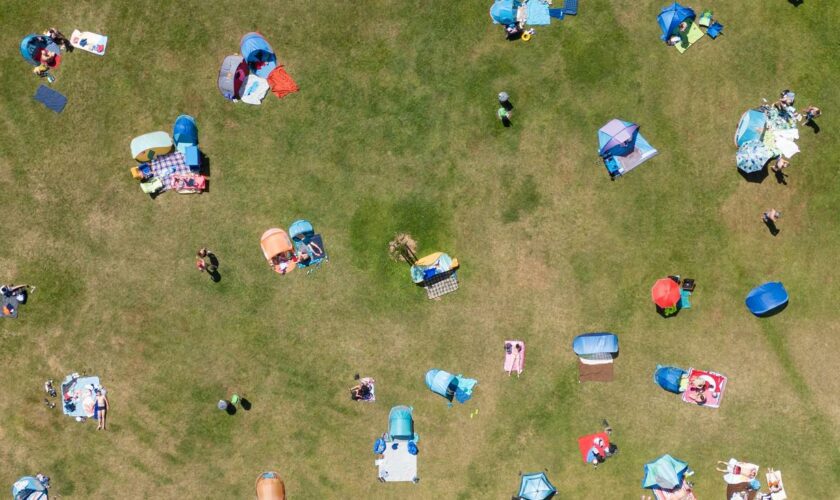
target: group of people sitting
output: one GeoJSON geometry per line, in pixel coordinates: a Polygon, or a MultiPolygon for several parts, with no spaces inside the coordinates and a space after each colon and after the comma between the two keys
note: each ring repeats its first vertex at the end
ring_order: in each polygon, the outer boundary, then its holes
{"type": "Polygon", "coordinates": [[[67,38],[61,32],[54,28],[49,28],[42,35],[47,38],[46,46],[37,50],[34,55],[34,59],[39,64],[33,69],[33,73],[39,76],[47,76],[50,68],[55,67],[57,63],[57,59],[60,54],[61,50],[72,51],[73,47],[67,38]]]}
{"type": "Polygon", "coordinates": [[[374,395],[374,387],[375,379],[368,377],[359,378],[356,374],[356,378],[359,382],[358,384],[350,389],[351,396],[351,400],[356,401],[369,401],[373,399],[374,395]]]}

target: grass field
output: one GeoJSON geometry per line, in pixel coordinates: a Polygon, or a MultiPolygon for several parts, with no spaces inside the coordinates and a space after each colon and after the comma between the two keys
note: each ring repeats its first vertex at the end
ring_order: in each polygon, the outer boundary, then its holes
{"type": "Polygon", "coordinates": [[[53,478],[52,493],[65,498],[251,498],[257,473],[274,469],[284,477],[290,498],[508,498],[518,490],[518,473],[546,469],[562,499],[638,499],[643,464],[667,452],[691,464],[699,498],[723,498],[725,485],[713,466],[730,456],[783,470],[789,498],[840,499],[840,379],[831,371],[840,350],[838,247],[840,240],[837,120],[840,3],[807,0],[798,8],[783,0],[706,1],[726,28],[716,41],[704,38],[682,55],[660,43],[655,17],[665,1],[582,0],[579,15],[538,30],[529,43],[507,43],[487,15],[490,1],[446,2],[365,1],[261,2],[115,0],[37,3],[0,0],[0,122],[1,282],[27,282],[39,287],[17,320],[0,321],[0,487],[39,470],[53,478]],[[794,88],[800,108],[812,102],[824,109],[819,135],[804,127],[787,184],[746,182],[735,170],[733,136],[740,114],[784,88],[794,88]],[[152,202],[129,177],[131,137],[165,129],[183,112],[197,117],[202,149],[210,159],[210,192],[194,198],[167,192],[152,202]],[[302,90],[280,101],[269,95],[260,108],[226,102],[216,90],[218,65],[252,29],[264,33],[302,90]],[[75,27],[111,35],[104,58],[78,51],[65,56],[54,87],[69,97],[67,109],[57,116],[31,100],[38,83],[16,50],[21,36],[54,25],[68,33],[75,27]],[[269,271],[258,246],[261,232],[305,216],[323,233],[332,261],[317,273],[281,277],[269,271]],[[420,483],[377,483],[371,444],[387,427],[388,410],[396,404],[413,405],[420,442],[420,483]],[[99,374],[112,402],[108,432],[100,433],[41,405],[41,383],[75,371],[99,374]],[[443,249],[462,261],[461,290],[435,303],[410,282],[407,267],[389,261],[386,244],[398,230],[416,237],[422,254],[443,249]],[[621,179],[611,183],[597,155],[597,129],[613,117],[635,121],[661,154],[621,179]],[[651,382],[656,363],[716,370],[729,376],[728,391],[718,411],[689,406],[651,382]],[[622,343],[613,384],[578,384],[571,339],[586,331],[614,331],[622,343]],[[648,292],[655,279],[671,272],[698,279],[692,308],[667,321],[656,314],[648,292]],[[437,367],[479,379],[473,401],[451,409],[423,386],[424,371],[437,367]],[[609,418],[621,453],[596,471],[581,463],[575,438],[598,430],[603,417],[609,418]],[[742,301],[752,287],[770,279],[783,281],[792,296],[788,309],[762,320],[749,315],[742,301]],[[520,380],[502,373],[502,340],[519,337],[528,343],[527,369],[520,380]],[[193,268],[194,251],[205,244],[219,254],[222,278],[216,285],[193,268]],[[352,404],[346,394],[356,372],[377,378],[377,403],[352,404]],[[513,128],[503,129],[494,115],[496,92],[508,90],[516,107],[513,128]],[[214,403],[234,391],[246,394],[254,408],[227,417],[214,403]],[[758,218],[770,206],[785,213],[773,238],[758,218]]]}

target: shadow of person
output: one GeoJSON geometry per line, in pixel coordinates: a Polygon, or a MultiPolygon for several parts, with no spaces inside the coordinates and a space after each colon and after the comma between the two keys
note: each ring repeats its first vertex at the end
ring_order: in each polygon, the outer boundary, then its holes
{"type": "Polygon", "coordinates": [[[788,0],[788,1],[792,6],[797,7],[798,7],[804,3],[804,0],[788,0]]]}
{"type": "Polygon", "coordinates": [[[208,270],[208,274],[212,282],[216,283],[220,282],[222,278],[218,270],[213,269],[215,270],[209,271],[208,270]]]}
{"type": "Polygon", "coordinates": [[[219,261],[218,257],[214,254],[208,252],[207,256],[209,261],[212,266],[218,267],[219,265],[219,261]]]}
{"type": "Polygon", "coordinates": [[[514,107],[511,101],[509,99],[500,104],[504,107],[506,111],[511,111],[515,108],[514,107]]]}
{"type": "Polygon", "coordinates": [[[235,415],[237,411],[236,407],[232,404],[228,404],[226,410],[224,411],[226,411],[228,415],[235,415]]]}
{"type": "Polygon", "coordinates": [[[779,171],[774,171],[774,175],[777,182],[777,183],[787,185],[787,183],[786,179],[787,175],[783,173],[780,169],[779,171]]]}
{"type": "Polygon", "coordinates": [[[764,222],[770,232],[772,236],[774,236],[778,235],[780,231],[772,220],[768,219],[765,219],[764,222]]]}
{"type": "Polygon", "coordinates": [[[820,132],[820,127],[815,121],[811,120],[805,123],[805,125],[813,130],[816,135],[820,132]]]}
{"type": "Polygon", "coordinates": [[[248,411],[252,408],[252,404],[249,400],[245,398],[241,398],[240,400],[240,404],[243,409],[243,410],[248,411]]]}
{"type": "Polygon", "coordinates": [[[508,128],[512,126],[512,123],[509,117],[503,117],[501,120],[504,127],[508,128]]]}

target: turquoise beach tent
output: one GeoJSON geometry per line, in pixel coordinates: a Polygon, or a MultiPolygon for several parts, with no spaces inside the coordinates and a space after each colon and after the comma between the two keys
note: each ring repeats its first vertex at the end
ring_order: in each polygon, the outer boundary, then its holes
{"type": "Polygon", "coordinates": [[[760,317],[768,315],[779,310],[787,305],[789,298],[788,293],[781,282],[767,282],[751,290],[747,296],[745,302],[748,309],[755,315],[760,317]]]}
{"type": "Polygon", "coordinates": [[[268,78],[269,74],[276,68],[277,64],[276,54],[271,46],[260,33],[252,32],[243,36],[240,42],[240,52],[245,61],[253,73],[262,78],[268,78]]]}
{"type": "Polygon", "coordinates": [[[19,479],[13,484],[12,488],[13,500],[48,500],[48,494],[46,486],[40,481],[34,477],[26,476],[19,479]]]}
{"type": "Polygon", "coordinates": [[[665,454],[644,466],[644,477],[642,483],[642,487],[648,489],[658,489],[671,490],[681,486],[685,475],[689,470],[688,464],[680,460],[673,458],[669,454],[665,454]]]}
{"type": "Polygon", "coordinates": [[[198,132],[196,123],[194,118],[188,115],[179,115],[173,126],[173,137],[176,148],[179,152],[185,153],[187,147],[198,146],[198,132]]]}
{"type": "Polygon", "coordinates": [[[490,15],[494,22],[505,26],[517,23],[516,22],[516,13],[518,5],[518,0],[496,0],[490,9],[490,15]]]}
{"type": "Polygon", "coordinates": [[[405,440],[412,440],[417,441],[419,437],[414,433],[413,420],[412,416],[413,410],[411,406],[396,406],[391,409],[389,415],[389,429],[388,434],[390,439],[405,440]]]}
{"type": "Polygon", "coordinates": [[[465,378],[460,374],[456,376],[442,370],[436,369],[432,369],[427,372],[425,376],[425,381],[427,386],[430,390],[452,402],[453,398],[462,404],[471,398],[474,387],[477,383],[477,380],[465,378]]]}
{"type": "Polygon", "coordinates": [[[556,489],[548,479],[545,473],[542,472],[523,475],[521,479],[520,489],[517,496],[519,500],[544,500],[552,498],[556,493],[556,489]]]}

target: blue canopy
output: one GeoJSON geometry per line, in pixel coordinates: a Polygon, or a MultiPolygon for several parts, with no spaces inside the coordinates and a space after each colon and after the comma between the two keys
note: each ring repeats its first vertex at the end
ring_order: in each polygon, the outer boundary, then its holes
{"type": "Polygon", "coordinates": [[[414,408],[408,406],[395,406],[390,410],[389,417],[389,429],[388,433],[392,439],[410,440],[415,438],[412,413],[414,408]]]}
{"type": "Polygon", "coordinates": [[[194,118],[188,115],[179,115],[173,126],[173,133],[172,135],[176,148],[183,153],[188,146],[198,146],[198,132],[196,123],[194,118]]]}
{"type": "Polygon", "coordinates": [[[20,44],[20,52],[22,56],[30,65],[37,66],[41,63],[35,60],[35,52],[39,49],[46,48],[50,41],[47,36],[35,34],[29,34],[23,38],[20,44]]]}
{"type": "Polygon", "coordinates": [[[605,353],[610,354],[614,354],[618,352],[619,348],[618,339],[615,334],[606,332],[589,333],[576,336],[573,342],[573,349],[576,354],[580,356],[605,353]]]}
{"type": "Polygon", "coordinates": [[[777,155],[765,145],[763,141],[759,140],[752,140],[742,144],[736,154],[736,164],[738,169],[746,173],[757,172],[763,170],[768,161],[777,155]]]}
{"type": "Polygon", "coordinates": [[[664,390],[677,394],[683,392],[680,387],[681,378],[687,375],[687,371],[677,367],[657,365],[654,375],[654,381],[664,390]]]}
{"type": "Polygon", "coordinates": [[[261,34],[255,32],[251,32],[243,36],[240,42],[240,52],[254,74],[265,79],[276,67],[276,55],[273,49],[261,34]]]}
{"type": "Polygon", "coordinates": [[[518,0],[496,0],[490,9],[490,15],[494,22],[505,26],[517,23],[516,22],[516,13],[518,5],[518,0]]]}
{"type": "Polygon", "coordinates": [[[520,489],[518,495],[519,499],[524,500],[543,500],[552,498],[556,493],[556,489],[549,481],[545,473],[542,472],[523,475],[521,479],[520,489]]]}
{"type": "Polygon", "coordinates": [[[464,403],[471,398],[473,389],[477,382],[476,380],[463,377],[462,375],[453,375],[443,370],[433,369],[427,372],[425,376],[425,381],[428,388],[437,394],[445,398],[451,402],[454,397],[459,403],[464,403]]]}
{"type": "Polygon", "coordinates": [[[672,457],[668,454],[666,454],[649,463],[644,465],[644,477],[642,483],[642,488],[656,488],[668,490],[674,489],[681,486],[686,472],[688,471],[688,464],[672,457]]]}
{"type": "Polygon", "coordinates": [[[746,298],[746,306],[754,315],[759,316],[767,314],[787,304],[789,299],[788,294],[781,282],[767,282],[757,287],[750,291],[746,298]]]}
{"type": "Polygon", "coordinates": [[[299,238],[301,239],[314,234],[314,229],[311,223],[306,220],[301,219],[292,223],[289,229],[289,236],[294,239],[299,238]]]}
{"type": "Polygon", "coordinates": [[[694,20],[696,16],[693,10],[675,2],[670,6],[663,8],[657,18],[658,23],[663,33],[660,39],[665,40],[678,32],[681,23],[688,19],[694,20]]]}
{"type": "Polygon", "coordinates": [[[45,485],[35,477],[25,476],[17,480],[12,487],[12,492],[14,500],[47,500],[48,496],[47,489],[45,485]]]}
{"type": "Polygon", "coordinates": [[[735,144],[739,147],[750,141],[756,140],[761,141],[767,124],[767,116],[762,111],[754,109],[750,109],[743,114],[739,122],[735,137],[735,144]]]}

